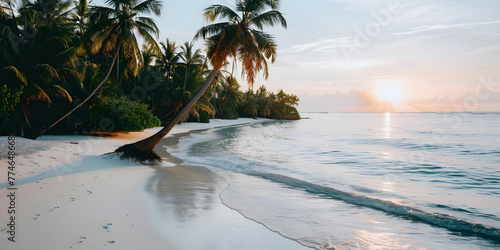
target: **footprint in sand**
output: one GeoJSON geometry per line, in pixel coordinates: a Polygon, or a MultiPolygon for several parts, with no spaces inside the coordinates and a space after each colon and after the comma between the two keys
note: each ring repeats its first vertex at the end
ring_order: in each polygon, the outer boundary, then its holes
{"type": "Polygon", "coordinates": [[[104,229],[108,231],[106,232],[111,232],[109,230],[109,226],[114,225],[111,223],[107,223],[106,225],[102,227],[104,229]]]}
{"type": "Polygon", "coordinates": [[[50,212],[54,211],[56,209],[60,207],[57,206],[48,211],[50,212]]]}
{"type": "MultiPolygon", "coordinates": [[[[75,243],[78,244],[80,244],[84,242],[82,241],[86,239],[86,237],[85,236],[81,236],[79,241],[75,243]]],[[[73,247],[75,244],[72,244],[70,248],[74,248],[73,247]]]]}
{"type": "Polygon", "coordinates": [[[85,236],[81,236],[80,239],[81,240],[77,243],[82,243],[84,239],[85,241],[86,237],[85,236]]]}

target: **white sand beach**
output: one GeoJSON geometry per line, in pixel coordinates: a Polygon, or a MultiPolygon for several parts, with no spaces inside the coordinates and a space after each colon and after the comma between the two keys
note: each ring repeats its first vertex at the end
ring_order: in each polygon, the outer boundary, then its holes
{"type": "MultiPolygon", "coordinates": [[[[46,135],[34,141],[16,137],[15,185],[11,187],[7,182],[8,167],[7,150],[8,139],[4,136],[0,137],[0,249],[130,249],[200,249],[305,249],[305,247],[276,233],[269,230],[264,226],[245,217],[222,204],[219,195],[226,187],[226,181],[204,168],[182,165],[175,161],[166,162],[161,166],[145,166],[141,164],[103,155],[122,145],[147,137],[161,128],[154,128],[143,132],[123,133],[113,137],[97,137],[77,135],[58,136],[46,135]],[[8,195],[15,191],[15,208],[8,209],[12,204],[8,195]],[[11,216],[15,216],[15,233],[10,230],[11,216]],[[7,210],[14,210],[15,214],[9,214],[7,210]],[[13,187],[17,190],[7,190],[13,187]]],[[[167,138],[194,130],[261,122],[266,120],[239,119],[235,120],[213,120],[208,124],[186,123],[176,126],[167,138]]]]}

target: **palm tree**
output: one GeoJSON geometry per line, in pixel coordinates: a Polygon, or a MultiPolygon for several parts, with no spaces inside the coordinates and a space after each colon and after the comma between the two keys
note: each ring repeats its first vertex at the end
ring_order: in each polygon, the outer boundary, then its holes
{"type": "Polygon", "coordinates": [[[264,117],[268,117],[271,115],[273,103],[272,99],[268,97],[261,97],[259,105],[260,106],[260,110],[259,112],[260,116],[264,117]]]}
{"type": "Polygon", "coordinates": [[[111,7],[96,6],[92,7],[92,13],[90,18],[96,21],[94,25],[86,31],[87,35],[93,41],[92,52],[95,53],[107,54],[113,50],[113,55],[109,67],[105,76],[87,98],[82,101],[67,113],[51,125],[41,130],[34,138],[38,137],[46,131],[54,126],[76,110],[91,98],[109,77],[119,54],[122,48],[133,56],[135,60],[131,60],[137,71],[137,65],[141,60],[139,44],[136,35],[138,35],[142,38],[149,44],[151,44],[159,49],[158,45],[152,35],[158,36],[159,30],[152,18],[139,15],[145,14],[147,15],[153,13],[158,16],[161,14],[161,2],[158,0],[145,0],[141,2],[134,0],[106,0],[106,4],[111,7]]]}
{"type": "Polygon", "coordinates": [[[71,18],[70,20],[75,23],[74,24],[76,27],[75,35],[76,33],[80,38],[84,33],[85,31],[88,27],[88,21],[90,14],[90,12],[87,0],[78,0],[74,9],[73,13],[71,13],[71,18]]]}
{"type": "Polygon", "coordinates": [[[259,107],[258,103],[258,99],[251,90],[245,93],[245,100],[243,108],[243,111],[254,118],[256,118],[258,114],[259,107]]]}
{"type": "Polygon", "coordinates": [[[191,100],[171,122],[156,134],[150,137],[132,144],[125,145],[117,149],[116,152],[123,152],[123,157],[130,157],[141,161],[162,159],[152,151],[158,143],[189,111],[196,103],[208,88],[222,66],[231,58],[239,60],[242,64],[242,74],[250,84],[254,84],[256,72],[263,71],[265,79],[269,76],[268,67],[268,60],[275,61],[277,54],[277,45],[272,36],[262,31],[265,26],[273,26],[280,23],[285,29],[287,25],[285,18],[279,10],[279,0],[237,0],[235,10],[223,5],[213,5],[205,9],[204,15],[207,21],[213,22],[218,19],[226,19],[225,22],[211,24],[203,27],[196,32],[195,39],[203,38],[206,42],[208,58],[213,67],[205,82],[191,100]]]}
{"type": "Polygon", "coordinates": [[[157,63],[161,68],[164,73],[164,77],[168,79],[172,79],[172,75],[174,71],[174,69],[179,62],[180,58],[179,53],[175,52],[177,51],[177,47],[175,43],[176,42],[170,42],[169,39],[166,39],[166,43],[160,42],[161,47],[162,49],[162,53],[161,57],[157,60],[157,63]]]}
{"type": "Polygon", "coordinates": [[[257,96],[262,97],[267,97],[267,88],[263,85],[262,85],[257,89],[256,94],[257,96]]]}
{"type": "MultiPolygon", "coordinates": [[[[63,99],[71,103],[72,99],[69,93],[60,85],[71,79],[78,79],[82,76],[74,70],[78,60],[76,54],[78,50],[73,44],[72,40],[74,36],[71,30],[58,27],[51,23],[61,19],[53,17],[63,15],[43,16],[37,8],[40,2],[35,2],[21,8],[24,18],[18,23],[13,15],[8,20],[3,18],[0,27],[0,43],[2,47],[2,60],[0,60],[0,83],[13,87],[24,86],[24,91],[21,97],[21,121],[31,127],[31,106],[32,102],[38,102],[50,107],[56,99],[63,99]]],[[[55,0],[50,7],[54,9],[53,13],[60,12],[67,7],[60,7],[55,0]]],[[[52,11],[43,9],[43,13],[52,11]]],[[[62,6],[66,6],[64,1],[62,6]]]]}
{"type": "Polygon", "coordinates": [[[227,76],[222,83],[222,97],[221,95],[222,102],[220,110],[220,114],[221,118],[224,118],[224,110],[227,104],[230,103],[235,105],[239,104],[242,100],[243,99],[243,95],[239,90],[240,86],[237,81],[233,76],[227,76]]]}
{"type": "Polygon", "coordinates": [[[30,16],[33,26],[36,27],[47,25],[56,25],[61,26],[69,24],[69,17],[72,10],[73,1],[67,0],[37,0],[33,2],[27,1],[23,1],[23,5],[20,10],[21,15],[24,17],[30,16]]]}
{"type": "MultiPolygon", "coordinates": [[[[175,71],[169,73],[171,76],[170,88],[171,86],[169,106],[173,109],[161,118],[162,119],[172,114],[177,115],[182,107],[191,100],[193,95],[198,91],[203,84],[205,76],[204,65],[205,58],[202,54],[201,50],[193,50],[193,44],[187,42],[181,47],[181,51],[177,56],[180,60],[176,63],[175,71]]],[[[211,114],[214,112],[206,102],[201,103],[200,99],[189,111],[189,114],[197,116],[199,108],[211,114]]],[[[186,114],[183,119],[187,118],[188,114],[186,114]]]]}

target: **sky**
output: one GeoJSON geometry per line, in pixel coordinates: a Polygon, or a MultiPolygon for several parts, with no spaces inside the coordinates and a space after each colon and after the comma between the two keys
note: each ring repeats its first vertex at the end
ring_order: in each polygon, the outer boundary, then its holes
{"type": "MultiPolygon", "coordinates": [[[[281,0],[280,10],[288,21],[288,28],[268,28],[264,30],[274,36],[278,46],[278,61],[270,66],[270,77],[266,80],[258,78],[254,86],[266,85],[269,91],[283,90],[298,95],[300,99],[299,112],[379,112],[390,111],[403,112],[452,111],[456,112],[491,111],[500,111],[500,14],[500,0],[336,0],[281,0]],[[381,88],[398,98],[383,98],[377,91],[381,88]]],[[[159,42],[168,38],[180,44],[191,40],[198,29],[207,24],[202,15],[203,9],[213,4],[223,4],[234,8],[234,1],[224,0],[165,0],[163,4],[162,16],[156,19],[161,32],[159,42]]],[[[203,49],[203,41],[198,41],[195,46],[203,49]]]]}

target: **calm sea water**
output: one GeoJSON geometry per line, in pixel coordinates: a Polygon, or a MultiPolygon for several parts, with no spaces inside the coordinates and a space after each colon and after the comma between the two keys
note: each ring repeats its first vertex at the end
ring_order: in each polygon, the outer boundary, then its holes
{"type": "Polygon", "coordinates": [[[500,248],[500,113],[448,114],[440,113],[380,114],[351,113],[347,114],[305,114],[306,119],[295,121],[274,121],[261,124],[212,130],[181,139],[178,147],[168,152],[190,164],[206,166],[227,181],[229,187],[220,194],[223,203],[281,235],[317,249],[483,249],[500,248]]]}

